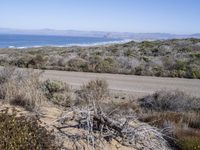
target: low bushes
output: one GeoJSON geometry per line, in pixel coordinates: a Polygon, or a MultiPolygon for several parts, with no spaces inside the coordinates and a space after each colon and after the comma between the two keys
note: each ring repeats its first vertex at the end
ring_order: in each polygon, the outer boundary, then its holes
{"type": "Polygon", "coordinates": [[[102,46],[82,47],[45,47],[37,48],[25,49],[21,51],[12,49],[13,54],[9,53],[10,49],[5,49],[1,54],[3,55],[0,60],[0,64],[5,65],[9,64],[14,66],[30,68],[47,69],[61,70],[76,71],[88,72],[111,73],[130,74],[150,76],[176,77],[183,78],[200,78],[199,67],[200,63],[199,58],[200,43],[199,39],[195,39],[196,42],[193,42],[194,39],[179,39],[177,40],[151,41],[136,42],[132,42],[120,44],[102,46]]]}
{"type": "Polygon", "coordinates": [[[200,79],[200,66],[198,65],[195,65],[191,66],[191,68],[189,74],[190,72],[190,76],[194,77],[192,78],[200,79]]]}
{"type": "Polygon", "coordinates": [[[169,92],[164,91],[160,91],[153,94],[143,98],[139,101],[141,107],[152,110],[157,111],[175,111],[179,112],[196,111],[200,111],[200,100],[197,98],[191,97],[182,92],[178,91],[167,91],[169,92]]]}
{"type": "Polygon", "coordinates": [[[96,64],[95,71],[97,72],[112,73],[117,73],[117,65],[115,61],[115,60],[110,57],[106,58],[100,61],[96,64]]]}
{"type": "MultiPolygon", "coordinates": [[[[56,126],[59,130],[66,127],[74,127],[74,124],[69,124],[72,126],[63,126],[63,123],[68,123],[73,120],[77,122],[77,126],[78,130],[84,130],[95,138],[95,140],[100,137],[96,136],[99,132],[104,133],[105,137],[104,140],[116,139],[113,136],[119,137],[130,142],[127,138],[131,137],[131,143],[124,143],[130,146],[138,142],[136,145],[142,149],[142,146],[149,147],[149,143],[155,145],[157,144],[152,139],[152,134],[157,142],[164,142],[164,147],[168,147],[167,143],[157,128],[160,128],[166,136],[165,137],[171,145],[175,146],[183,150],[199,150],[200,128],[200,98],[191,97],[180,91],[159,91],[153,94],[140,99],[137,101],[129,97],[128,100],[124,97],[115,101],[109,101],[111,98],[109,94],[108,85],[106,81],[102,79],[98,79],[90,81],[86,84],[82,85],[80,89],[74,92],[68,84],[54,80],[53,81],[49,80],[42,82],[39,79],[39,73],[31,71],[16,70],[13,68],[6,68],[0,72],[0,98],[4,101],[14,105],[21,106],[31,111],[38,111],[45,100],[49,100],[63,109],[71,115],[77,115],[78,121],[72,117],[72,120],[68,121],[63,118],[60,126],[56,126]],[[108,136],[108,128],[113,134],[108,136]],[[112,122],[117,122],[117,126],[113,126],[112,122]],[[156,137],[157,134],[159,134],[159,138],[156,137]],[[149,124],[141,123],[145,122],[149,124]]],[[[32,145],[38,145],[37,148],[33,147],[33,149],[46,149],[45,144],[39,142],[45,142],[50,143],[47,148],[47,149],[51,149],[51,141],[47,138],[54,139],[53,136],[45,137],[41,140],[43,136],[48,136],[48,132],[40,128],[41,134],[35,131],[39,126],[36,121],[29,123],[30,120],[23,120],[24,117],[17,117],[5,111],[5,113],[0,113],[0,144],[0,149],[14,149],[21,148],[21,145],[25,144],[24,147],[32,145]],[[26,140],[28,138],[33,138],[34,141],[26,140]],[[5,142],[1,136],[5,136],[5,142]],[[32,123],[37,124],[34,128],[32,123]],[[5,123],[9,124],[8,129],[5,123]],[[9,148],[10,145],[14,147],[9,148]]],[[[74,137],[81,136],[74,140],[87,139],[89,137],[82,136],[80,131],[80,134],[75,134],[74,137]]],[[[71,138],[71,134],[66,134],[71,138]]]]}
{"type": "Polygon", "coordinates": [[[54,80],[50,81],[52,80],[46,80],[43,84],[44,87],[46,91],[50,94],[57,92],[70,91],[70,89],[69,85],[68,85],[65,83],[60,81],[54,80]]]}
{"type": "Polygon", "coordinates": [[[16,112],[8,113],[8,110],[3,110],[0,114],[0,149],[3,150],[23,150],[27,149],[38,150],[44,149],[42,150],[60,150],[59,146],[57,146],[55,138],[49,131],[43,127],[39,125],[38,120],[33,118],[29,119],[25,117],[22,116],[18,117],[16,116],[16,112]]]}
{"type": "Polygon", "coordinates": [[[75,58],[68,61],[68,66],[69,68],[68,69],[72,71],[88,71],[88,65],[86,60],[79,58],[75,58]]]}
{"type": "Polygon", "coordinates": [[[35,68],[40,69],[45,68],[48,58],[40,54],[38,54],[36,55],[30,59],[27,63],[28,68],[35,68]]]}
{"type": "Polygon", "coordinates": [[[48,57],[43,56],[43,54],[30,55],[29,53],[28,55],[26,54],[24,55],[23,55],[15,60],[11,61],[10,64],[11,65],[12,65],[23,68],[34,68],[41,69],[45,68],[46,64],[47,66],[48,57]]]}
{"type": "Polygon", "coordinates": [[[48,80],[46,81],[42,84],[42,88],[47,98],[55,104],[59,105],[60,106],[68,107],[71,106],[74,99],[74,96],[70,87],[70,86],[63,82],[54,80],[52,81],[48,80]]]}

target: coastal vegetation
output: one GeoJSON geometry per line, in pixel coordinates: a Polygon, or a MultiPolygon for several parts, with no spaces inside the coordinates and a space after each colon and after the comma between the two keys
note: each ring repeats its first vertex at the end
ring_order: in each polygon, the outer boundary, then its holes
{"type": "Polygon", "coordinates": [[[153,149],[164,150],[162,149],[193,150],[200,150],[200,99],[186,94],[179,91],[158,91],[152,94],[136,99],[131,94],[127,96],[119,95],[110,92],[106,81],[102,79],[93,80],[83,85],[78,89],[72,89],[70,85],[60,81],[50,80],[40,81],[41,72],[37,70],[21,70],[13,68],[6,68],[0,71],[0,84],[1,88],[0,93],[1,98],[0,115],[1,120],[0,125],[1,138],[0,147],[3,149],[18,149],[26,147],[33,146],[32,149],[103,149],[108,145],[115,145],[111,149],[116,149],[120,147],[126,149],[142,149],[146,150],[153,149]]]}
{"type": "Polygon", "coordinates": [[[74,47],[41,47],[35,48],[17,49],[11,48],[13,49],[0,49],[0,65],[5,66],[9,65],[26,68],[45,69],[61,70],[72,71],[89,72],[108,73],[129,74],[147,76],[170,77],[189,78],[193,78],[200,79],[200,39],[171,39],[173,40],[155,41],[150,41],[136,42],[132,41],[127,43],[121,44],[115,44],[98,46],[84,47],[72,46],[74,47]]]}

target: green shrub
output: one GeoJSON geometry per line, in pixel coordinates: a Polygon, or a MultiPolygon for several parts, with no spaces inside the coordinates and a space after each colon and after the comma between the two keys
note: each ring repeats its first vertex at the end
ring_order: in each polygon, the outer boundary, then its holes
{"type": "Polygon", "coordinates": [[[0,59],[0,66],[6,66],[10,64],[10,62],[8,60],[4,59],[0,59]]]}
{"type": "Polygon", "coordinates": [[[157,66],[152,69],[154,75],[159,77],[164,76],[164,70],[161,66],[157,66]]]}
{"type": "Polygon", "coordinates": [[[176,134],[178,134],[177,137],[177,143],[176,143],[180,148],[182,150],[200,150],[200,135],[199,133],[195,133],[191,131],[183,132],[185,131],[178,131],[180,132],[176,134]]]}
{"type": "Polygon", "coordinates": [[[118,52],[118,49],[115,47],[112,48],[112,46],[109,50],[114,54],[118,52]]]}
{"type": "Polygon", "coordinates": [[[162,62],[164,66],[163,69],[168,70],[174,69],[175,58],[174,58],[171,56],[167,55],[167,56],[162,57],[162,62]]]}
{"type": "MultiPolygon", "coordinates": [[[[178,76],[176,77],[182,78],[186,76],[186,71],[182,70],[177,70],[177,74],[178,76]]],[[[188,77],[190,77],[189,75],[188,77]]]]}
{"type": "Polygon", "coordinates": [[[88,64],[86,60],[79,58],[75,58],[70,60],[69,59],[68,64],[69,70],[74,71],[88,71],[88,64]]]}
{"type": "Polygon", "coordinates": [[[50,100],[55,104],[61,106],[65,107],[69,107],[73,105],[73,102],[74,98],[72,93],[70,92],[63,92],[61,93],[54,93],[51,98],[50,100]]]}
{"type": "Polygon", "coordinates": [[[195,78],[200,79],[200,69],[198,70],[194,70],[193,68],[192,73],[192,77],[195,78]]]}
{"type": "Polygon", "coordinates": [[[45,68],[46,65],[45,65],[47,62],[47,57],[42,56],[44,55],[38,54],[32,58],[29,62],[27,62],[28,67],[39,68],[37,69],[45,68]]]}
{"type": "Polygon", "coordinates": [[[191,41],[194,45],[195,44],[200,42],[200,39],[196,38],[191,38],[187,40],[191,41]]]}
{"type": "Polygon", "coordinates": [[[154,43],[149,41],[144,41],[140,43],[140,47],[143,48],[152,48],[154,45],[154,43]]]}
{"type": "Polygon", "coordinates": [[[145,62],[149,62],[150,61],[149,57],[145,56],[142,57],[142,58],[145,62]]]}
{"type": "Polygon", "coordinates": [[[1,51],[2,55],[0,59],[0,64],[5,65],[9,64],[20,67],[61,70],[75,71],[90,72],[109,73],[132,74],[150,76],[158,76],[188,78],[199,78],[199,73],[198,68],[192,69],[194,65],[200,66],[199,39],[173,39],[171,40],[132,42],[127,43],[92,47],[76,47],[60,48],[52,47],[36,48],[32,48],[24,50],[6,49],[1,51]],[[159,72],[153,70],[155,63],[159,64],[161,66],[164,73],[159,72]],[[140,61],[135,64],[134,63],[133,57],[140,61]],[[144,66],[135,69],[135,67],[143,63],[144,66]],[[157,62],[161,60],[163,62],[157,62]]]}
{"type": "Polygon", "coordinates": [[[14,66],[20,67],[24,68],[23,67],[27,68],[28,66],[27,61],[23,58],[21,58],[15,61],[10,63],[10,64],[14,64],[14,66]]]}
{"type": "Polygon", "coordinates": [[[69,85],[68,85],[65,83],[61,81],[53,80],[47,80],[43,83],[43,87],[47,90],[47,92],[51,94],[51,93],[60,92],[66,91],[70,91],[70,89],[69,85]]]}
{"type": "Polygon", "coordinates": [[[190,56],[194,59],[200,59],[200,53],[191,53],[190,56]]]}
{"type": "Polygon", "coordinates": [[[8,110],[4,110],[4,111],[0,113],[0,149],[3,150],[27,150],[25,149],[39,150],[43,149],[44,150],[54,150],[61,149],[57,146],[55,138],[49,131],[40,125],[39,124],[38,120],[34,119],[35,118],[29,119],[28,119],[22,116],[21,117],[17,117],[15,112],[11,113],[8,113],[8,110]]]}
{"type": "Polygon", "coordinates": [[[48,80],[44,82],[42,87],[45,93],[46,93],[46,97],[52,102],[57,105],[65,107],[67,107],[71,106],[74,99],[74,96],[71,90],[70,86],[63,82],[54,80],[52,81],[48,80]]]}
{"type": "Polygon", "coordinates": [[[178,51],[181,52],[191,52],[192,51],[192,47],[187,46],[189,47],[184,47],[179,49],[178,51]]]}
{"type": "Polygon", "coordinates": [[[136,67],[134,73],[135,71],[135,75],[143,75],[144,70],[144,66],[141,65],[136,67]]]}
{"type": "Polygon", "coordinates": [[[188,63],[187,62],[178,60],[176,63],[176,70],[183,70],[183,71],[187,70],[188,66],[188,63]]]}
{"type": "Polygon", "coordinates": [[[98,63],[95,68],[96,72],[109,73],[116,73],[117,69],[117,65],[115,61],[113,61],[115,60],[109,57],[107,58],[106,58],[98,63]]]}
{"type": "Polygon", "coordinates": [[[133,56],[133,52],[129,49],[128,50],[124,52],[124,56],[129,57],[133,56]]]}

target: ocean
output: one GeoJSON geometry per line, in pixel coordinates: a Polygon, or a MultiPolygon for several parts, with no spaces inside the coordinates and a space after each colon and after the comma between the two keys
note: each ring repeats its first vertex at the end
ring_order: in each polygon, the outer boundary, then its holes
{"type": "Polygon", "coordinates": [[[60,36],[42,35],[20,35],[4,34],[0,34],[0,48],[24,48],[33,47],[52,46],[58,46],[62,47],[73,46],[82,46],[95,45],[99,45],[113,43],[117,43],[122,41],[122,39],[101,38],[95,37],[78,37],[60,36]]]}

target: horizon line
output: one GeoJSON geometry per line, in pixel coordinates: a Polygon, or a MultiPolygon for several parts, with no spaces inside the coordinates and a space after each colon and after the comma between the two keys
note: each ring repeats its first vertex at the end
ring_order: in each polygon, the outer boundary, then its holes
{"type": "Polygon", "coordinates": [[[38,31],[46,31],[44,30],[49,31],[47,30],[52,31],[72,31],[87,32],[100,32],[104,33],[102,32],[109,33],[127,33],[131,34],[129,33],[136,34],[163,34],[178,35],[189,35],[200,34],[200,32],[188,33],[179,33],[163,32],[141,32],[125,31],[114,31],[98,30],[88,30],[72,29],[63,29],[47,28],[41,28],[35,29],[31,28],[33,29],[29,28],[30,29],[26,28],[20,28],[0,27],[0,29],[15,30],[22,30],[31,31],[29,30],[38,31]]]}

